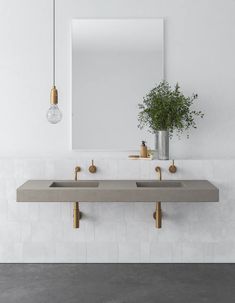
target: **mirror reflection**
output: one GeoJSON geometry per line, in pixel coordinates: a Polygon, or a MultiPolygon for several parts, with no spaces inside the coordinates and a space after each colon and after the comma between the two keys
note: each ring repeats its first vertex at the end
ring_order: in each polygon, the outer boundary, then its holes
{"type": "Polygon", "coordinates": [[[138,106],[147,92],[163,79],[163,19],[77,19],[72,21],[72,148],[87,150],[137,150],[142,140],[147,141],[148,146],[154,148],[154,136],[146,131],[138,129],[138,106]]]}

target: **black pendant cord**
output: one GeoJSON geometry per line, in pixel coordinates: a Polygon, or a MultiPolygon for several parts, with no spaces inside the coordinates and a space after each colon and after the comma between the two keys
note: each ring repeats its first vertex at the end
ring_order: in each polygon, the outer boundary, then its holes
{"type": "Polygon", "coordinates": [[[56,13],[55,15],[56,5],[55,0],[53,0],[53,86],[55,86],[56,78],[56,53],[55,49],[56,39],[56,13]]]}

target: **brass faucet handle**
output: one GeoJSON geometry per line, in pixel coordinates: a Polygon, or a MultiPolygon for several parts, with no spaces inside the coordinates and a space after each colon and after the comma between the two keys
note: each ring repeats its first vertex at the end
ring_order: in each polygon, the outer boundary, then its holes
{"type": "Polygon", "coordinates": [[[89,168],[89,172],[92,173],[96,173],[97,169],[97,168],[94,164],[94,160],[92,160],[92,163],[90,167],[89,168]]]}
{"type": "Polygon", "coordinates": [[[177,169],[177,168],[174,163],[174,159],[172,162],[172,165],[170,165],[169,170],[170,173],[176,173],[177,169]]]}

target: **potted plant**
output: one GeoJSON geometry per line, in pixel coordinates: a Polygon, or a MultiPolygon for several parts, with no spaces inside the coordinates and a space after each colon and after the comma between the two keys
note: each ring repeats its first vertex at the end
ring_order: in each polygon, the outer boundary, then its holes
{"type": "Polygon", "coordinates": [[[141,129],[146,126],[148,126],[150,132],[156,134],[156,148],[158,151],[158,159],[165,160],[169,159],[169,137],[172,138],[174,130],[179,136],[185,131],[187,131],[187,137],[190,137],[188,132],[190,128],[197,128],[195,120],[195,117],[203,118],[204,114],[200,111],[192,110],[192,106],[194,102],[198,97],[198,95],[194,94],[190,97],[185,96],[180,90],[180,88],[178,84],[172,89],[168,82],[164,80],[147,94],[143,99],[143,103],[138,105],[140,110],[138,117],[139,125],[137,126],[141,129]]]}

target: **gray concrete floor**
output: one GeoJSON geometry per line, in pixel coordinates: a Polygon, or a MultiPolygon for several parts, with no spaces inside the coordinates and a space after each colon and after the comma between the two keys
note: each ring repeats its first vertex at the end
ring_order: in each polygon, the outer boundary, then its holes
{"type": "Polygon", "coordinates": [[[235,302],[235,264],[0,264],[0,303],[75,303],[157,303],[163,303],[167,302],[176,303],[202,303],[207,302],[220,303],[235,302]]]}

